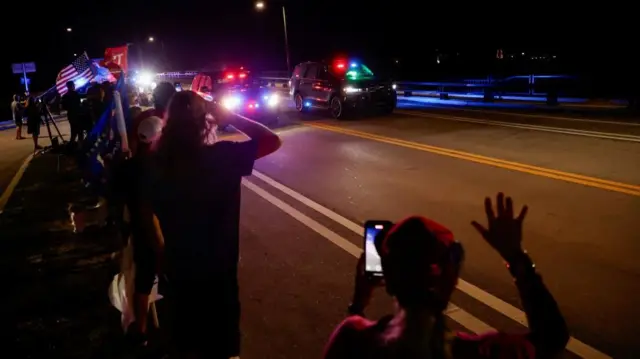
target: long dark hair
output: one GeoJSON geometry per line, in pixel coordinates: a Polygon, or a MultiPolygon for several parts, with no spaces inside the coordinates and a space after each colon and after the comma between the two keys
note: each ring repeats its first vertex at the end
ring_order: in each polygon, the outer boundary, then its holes
{"type": "Polygon", "coordinates": [[[206,140],[210,135],[214,128],[207,118],[207,110],[206,101],[192,91],[183,91],[175,94],[170,101],[167,108],[165,120],[166,122],[162,134],[155,147],[156,163],[162,177],[169,179],[174,179],[178,176],[188,176],[197,173],[200,164],[203,151],[206,145],[206,140]]]}

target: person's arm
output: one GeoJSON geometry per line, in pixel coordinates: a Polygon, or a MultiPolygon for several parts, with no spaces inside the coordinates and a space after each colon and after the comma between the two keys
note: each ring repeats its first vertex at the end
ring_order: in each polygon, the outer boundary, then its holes
{"type": "Polygon", "coordinates": [[[501,333],[493,333],[474,338],[482,348],[488,348],[492,350],[524,351],[529,352],[529,347],[533,346],[536,358],[551,358],[563,351],[570,337],[566,323],[554,299],[535,270],[535,266],[522,247],[522,224],[527,212],[528,207],[524,206],[519,215],[514,219],[513,202],[508,196],[505,201],[504,194],[499,193],[497,197],[497,215],[495,215],[490,198],[485,199],[485,210],[489,224],[488,229],[474,221],[472,224],[489,244],[499,253],[506,262],[509,270],[514,278],[529,325],[529,333],[524,336],[501,333]]]}
{"type": "Polygon", "coordinates": [[[508,267],[514,278],[528,322],[530,331],[528,337],[535,348],[538,358],[552,357],[564,349],[570,337],[567,325],[555,300],[544,284],[540,275],[536,273],[534,264],[525,252],[521,252],[508,259],[508,267]]]}
{"type": "Polygon", "coordinates": [[[145,201],[141,201],[137,207],[138,207],[140,223],[145,234],[144,238],[146,239],[153,250],[155,254],[158,266],[156,274],[161,275],[164,267],[164,240],[159,222],[150,204],[145,201]]]}
{"type": "MultiPolygon", "coordinates": [[[[138,186],[137,191],[139,195],[135,198],[137,203],[136,207],[137,213],[136,214],[142,229],[144,233],[144,237],[148,244],[153,250],[157,260],[159,276],[164,265],[164,239],[159,221],[153,209],[152,202],[152,182],[147,180],[148,176],[141,167],[137,167],[137,180],[135,184],[138,186]]],[[[137,160],[134,157],[133,161],[137,160]]]]}
{"type": "Polygon", "coordinates": [[[279,149],[281,145],[281,141],[280,137],[268,128],[261,124],[242,116],[234,114],[229,114],[229,124],[244,134],[252,140],[256,142],[257,150],[256,149],[255,160],[266,156],[274,152],[279,149]]]}

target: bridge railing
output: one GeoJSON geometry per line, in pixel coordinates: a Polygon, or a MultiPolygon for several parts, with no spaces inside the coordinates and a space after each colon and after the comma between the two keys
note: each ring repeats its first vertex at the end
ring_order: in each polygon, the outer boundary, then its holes
{"type": "MultiPolygon", "coordinates": [[[[492,101],[495,97],[515,95],[520,96],[539,96],[546,97],[547,102],[553,104],[557,103],[557,94],[553,93],[538,92],[534,91],[535,79],[540,78],[555,78],[559,79],[568,78],[567,76],[543,75],[540,76],[536,75],[535,78],[530,76],[515,76],[502,80],[478,79],[471,79],[454,82],[427,82],[405,81],[397,81],[393,82],[399,95],[407,97],[414,96],[423,96],[438,97],[444,100],[457,96],[468,96],[481,97],[486,101],[492,101]],[[523,87],[520,91],[509,91],[508,83],[517,79],[529,79],[529,83],[523,87]]],[[[288,77],[262,76],[260,78],[262,86],[286,89],[288,89],[290,85],[288,77]]]]}
{"type": "MultiPolygon", "coordinates": [[[[558,94],[554,92],[549,93],[537,91],[537,80],[561,80],[574,79],[574,77],[565,75],[518,75],[500,79],[466,79],[458,81],[442,82],[432,82],[398,81],[394,82],[397,91],[400,96],[423,96],[438,97],[442,99],[459,96],[481,97],[487,101],[491,101],[497,96],[533,96],[546,97],[548,103],[556,103],[558,94]]],[[[277,88],[287,92],[290,85],[286,71],[266,71],[257,76],[263,86],[277,88]]],[[[194,71],[186,71],[184,72],[174,72],[159,74],[159,76],[167,79],[176,78],[192,78],[198,73],[194,71]]]]}

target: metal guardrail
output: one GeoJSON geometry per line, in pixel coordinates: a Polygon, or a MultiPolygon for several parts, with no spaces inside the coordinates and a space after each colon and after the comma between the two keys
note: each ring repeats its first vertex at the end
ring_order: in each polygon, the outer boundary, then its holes
{"type": "MultiPolygon", "coordinates": [[[[519,75],[497,80],[485,79],[467,79],[460,82],[427,82],[405,81],[398,81],[394,82],[397,86],[398,90],[402,91],[421,90],[428,90],[429,87],[442,91],[448,89],[488,88],[499,89],[507,84],[511,81],[519,79],[527,79],[530,86],[534,85],[536,79],[573,79],[576,77],[564,75],[519,75]]],[[[264,80],[269,84],[288,83],[289,77],[261,76],[260,79],[264,80]]]]}
{"type": "MultiPolygon", "coordinates": [[[[450,94],[452,95],[464,93],[483,94],[486,100],[491,100],[495,97],[494,94],[505,95],[536,96],[551,96],[550,102],[554,102],[553,98],[554,94],[541,93],[534,90],[537,79],[573,79],[576,77],[564,75],[518,75],[509,77],[502,79],[467,79],[457,82],[433,82],[399,81],[394,82],[397,90],[402,96],[413,96],[414,92],[428,92],[443,99],[448,99],[450,94]],[[519,86],[526,91],[515,92],[509,86],[511,82],[518,80],[527,80],[527,85],[523,84],[519,86]],[[521,87],[528,87],[526,90],[521,87]]],[[[289,88],[289,77],[284,77],[287,72],[277,71],[265,71],[258,77],[262,82],[266,86],[278,88],[289,88]]],[[[195,77],[198,72],[194,71],[184,71],[182,72],[169,72],[158,74],[158,76],[167,79],[173,79],[195,77]]]]}
{"type": "MultiPolygon", "coordinates": [[[[405,81],[395,81],[396,89],[401,95],[407,97],[414,96],[414,92],[419,93],[429,92],[434,96],[438,96],[442,99],[449,99],[449,95],[469,93],[482,94],[485,101],[492,101],[497,96],[507,96],[511,95],[528,96],[540,96],[547,97],[547,103],[552,104],[557,104],[557,94],[543,93],[534,91],[534,86],[537,79],[573,79],[576,77],[564,75],[519,75],[497,80],[487,79],[470,79],[459,82],[427,82],[405,81]],[[528,81],[528,91],[524,91],[518,92],[508,91],[508,83],[511,81],[525,79],[528,81]]],[[[264,81],[264,85],[272,87],[281,87],[288,88],[289,84],[289,78],[285,77],[264,76],[259,78],[264,81]]]]}

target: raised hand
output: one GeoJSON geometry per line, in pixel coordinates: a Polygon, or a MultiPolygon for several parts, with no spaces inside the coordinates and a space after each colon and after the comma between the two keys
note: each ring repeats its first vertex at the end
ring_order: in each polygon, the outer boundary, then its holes
{"type": "Polygon", "coordinates": [[[503,193],[498,193],[496,199],[496,211],[494,211],[491,199],[487,197],[484,202],[488,223],[488,228],[484,227],[476,221],[471,222],[473,226],[482,236],[506,261],[523,252],[522,245],[522,225],[528,210],[526,205],[522,207],[517,217],[514,217],[513,200],[509,197],[505,197],[503,193]]]}

